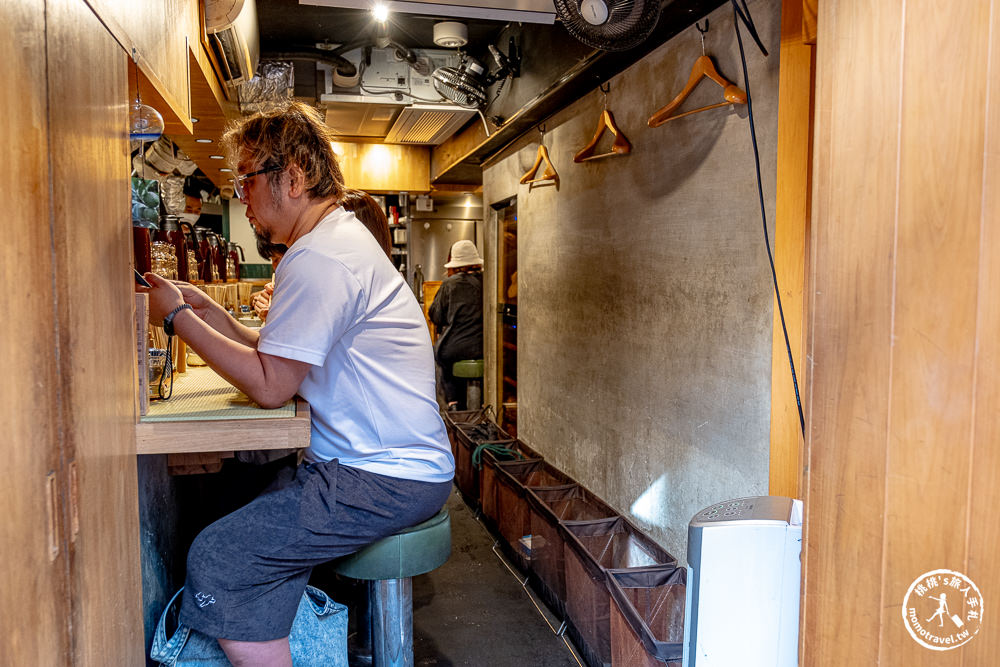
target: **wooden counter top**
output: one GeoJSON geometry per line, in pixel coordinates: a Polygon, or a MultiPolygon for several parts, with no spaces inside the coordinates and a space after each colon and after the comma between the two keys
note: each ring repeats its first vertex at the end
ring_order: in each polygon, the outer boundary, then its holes
{"type": "Polygon", "coordinates": [[[297,396],[283,408],[268,410],[252,405],[246,396],[209,368],[201,367],[176,375],[173,397],[167,402],[152,402],[148,412],[136,425],[136,445],[138,454],[160,454],[270,449],[303,448],[308,446],[310,435],[310,412],[308,403],[297,396]]]}

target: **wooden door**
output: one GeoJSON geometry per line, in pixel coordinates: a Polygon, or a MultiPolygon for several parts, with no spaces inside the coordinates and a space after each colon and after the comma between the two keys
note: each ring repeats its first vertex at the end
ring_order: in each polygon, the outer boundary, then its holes
{"type": "Polygon", "coordinates": [[[428,326],[432,343],[436,342],[438,334],[436,327],[429,319],[429,310],[440,288],[442,281],[424,281],[422,288],[424,302],[422,306],[424,316],[428,326]]]}
{"type": "Polygon", "coordinates": [[[134,420],[135,386],[129,172],[129,147],[127,139],[128,58],[82,0],[48,0],[49,104],[56,290],[59,337],[64,461],[72,484],[69,527],[73,654],[75,665],[138,665],[143,663],[142,607],[134,420]]]}
{"type": "Polygon", "coordinates": [[[817,51],[815,186],[811,268],[811,386],[807,445],[802,665],[993,666],[1000,654],[1000,616],[973,603],[964,583],[948,590],[949,616],[934,618],[932,605],[917,618],[927,632],[959,637],[950,644],[921,645],[908,619],[907,593],[936,595],[922,575],[942,568],[963,574],[978,586],[987,607],[995,603],[1000,586],[1000,531],[994,509],[1000,501],[1000,204],[1000,106],[1000,3],[992,2],[829,0],[819,4],[817,51]],[[979,631],[957,649],[963,629],[979,631]]]}
{"type": "Polygon", "coordinates": [[[497,228],[499,236],[497,240],[498,313],[497,318],[497,376],[498,418],[502,427],[516,437],[517,397],[517,209],[516,198],[510,198],[502,206],[494,205],[497,212],[497,228]]]}
{"type": "Polygon", "coordinates": [[[0,171],[4,213],[0,228],[3,238],[0,248],[0,416],[5,430],[0,442],[4,472],[0,490],[0,555],[0,665],[68,665],[69,641],[64,609],[67,559],[60,512],[64,477],[59,463],[58,420],[61,379],[58,371],[52,276],[52,240],[48,194],[48,159],[44,0],[7,0],[0,4],[0,140],[4,151],[0,171]]]}

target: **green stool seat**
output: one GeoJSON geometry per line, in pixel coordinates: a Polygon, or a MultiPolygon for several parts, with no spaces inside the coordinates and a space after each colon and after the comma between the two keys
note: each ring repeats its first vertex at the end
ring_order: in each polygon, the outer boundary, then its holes
{"type": "Polygon", "coordinates": [[[462,360],[454,362],[452,370],[454,376],[464,378],[479,378],[483,377],[484,371],[484,359],[477,359],[475,360],[462,360]]]}
{"type": "Polygon", "coordinates": [[[481,406],[482,400],[482,384],[481,379],[484,374],[484,359],[475,359],[473,360],[462,360],[454,362],[452,368],[452,373],[455,378],[466,378],[466,400],[465,409],[470,410],[476,410],[481,406]]]}
{"type": "Polygon", "coordinates": [[[360,580],[403,579],[432,571],[449,559],[451,548],[450,517],[446,508],[428,520],[380,540],[351,555],[342,558],[335,562],[333,567],[338,574],[360,580]]]}
{"type": "Polygon", "coordinates": [[[446,562],[451,553],[450,515],[445,507],[431,519],[384,538],[355,553],[333,562],[333,570],[339,574],[351,578],[368,581],[369,599],[367,616],[371,642],[373,667],[413,667],[412,602],[412,586],[411,577],[431,571],[446,562]]]}

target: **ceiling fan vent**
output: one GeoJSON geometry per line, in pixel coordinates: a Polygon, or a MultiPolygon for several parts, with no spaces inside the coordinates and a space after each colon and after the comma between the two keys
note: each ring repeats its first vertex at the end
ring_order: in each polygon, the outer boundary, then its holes
{"type": "Polygon", "coordinates": [[[403,109],[385,137],[385,143],[432,145],[438,145],[456,131],[476,112],[472,109],[458,108],[452,105],[412,105],[403,109]]]}

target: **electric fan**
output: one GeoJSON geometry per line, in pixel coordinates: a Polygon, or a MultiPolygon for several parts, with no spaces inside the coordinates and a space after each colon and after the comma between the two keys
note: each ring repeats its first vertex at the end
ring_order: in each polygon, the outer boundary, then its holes
{"type": "Polygon", "coordinates": [[[486,74],[483,67],[475,59],[463,54],[460,67],[439,67],[432,74],[436,91],[447,99],[461,106],[469,108],[480,108],[487,105],[487,88],[498,81],[503,81],[510,77],[517,78],[520,74],[521,55],[512,36],[509,41],[508,53],[504,54],[492,44],[488,44],[488,50],[496,66],[496,71],[486,74]]]}
{"type": "Polygon", "coordinates": [[[608,51],[625,51],[638,45],[648,37],[656,26],[661,10],[661,0],[554,0],[556,13],[569,33],[578,40],[593,48],[608,51]]]}
{"type": "Polygon", "coordinates": [[[434,70],[432,76],[435,88],[439,94],[458,105],[469,108],[478,108],[486,104],[487,100],[486,87],[481,77],[484,71],[483,67],[477,62],[471,58],[467,58],[457,67],[440,67],[434,70]]]}

